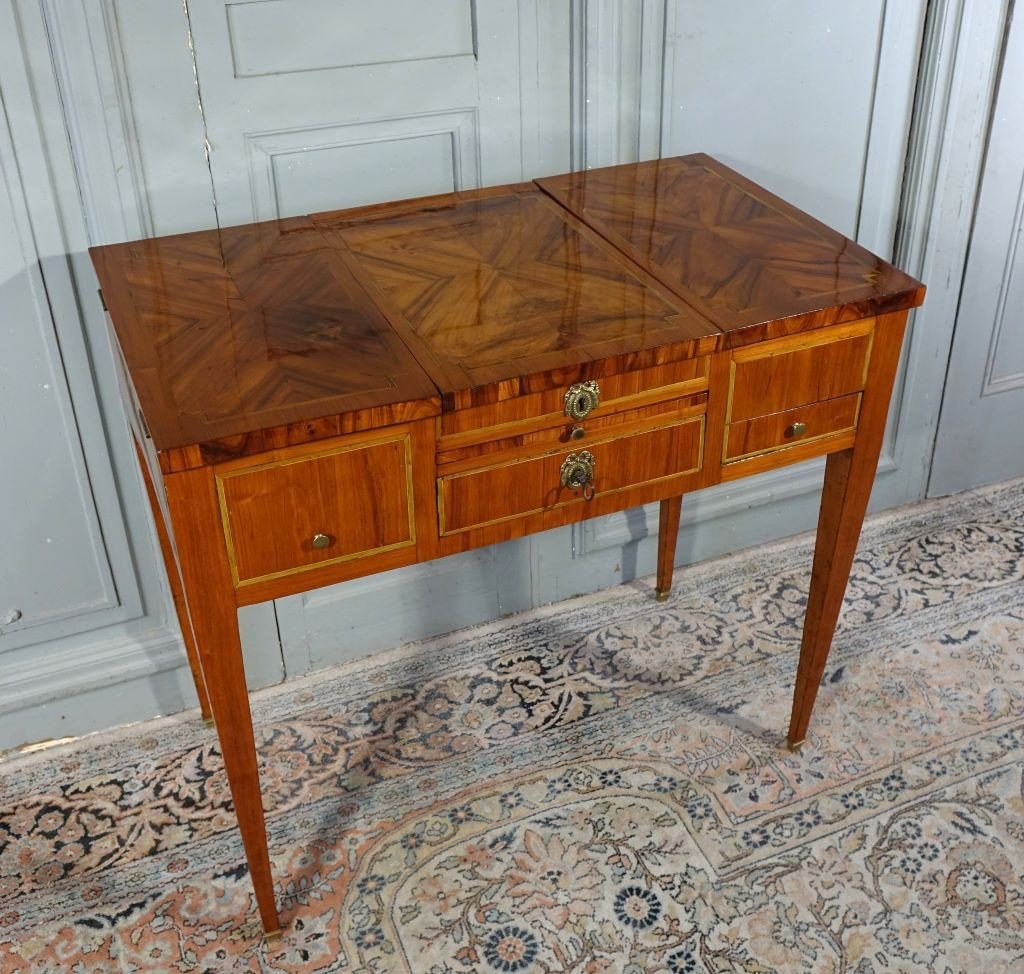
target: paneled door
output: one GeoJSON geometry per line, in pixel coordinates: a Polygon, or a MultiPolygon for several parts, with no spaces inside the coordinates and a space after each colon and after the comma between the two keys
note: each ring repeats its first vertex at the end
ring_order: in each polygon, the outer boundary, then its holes
{"type": "MultiPolygon", "coordinates": [[[[522,180],[569,169],[569,5],[520,0],[249,0],[208,0],[169,4],[161,0],[114,0],[151,232],[168,233],[217,224],[221,226],[522,180]]],[[[276,602],[284,670],[289,675],[427,635],[462,627],[529,607],[533,599],[530,542],[526,540],[276,602]]],[[[274,672],[260,654],[272,651],[247,641],[249,672],[274,672]]]]}
{"type": "Polygon", "coordinates": [[[1017,4],[1009,30],[957,319],[929,487],[930,495],[935,496],[1024,475],[1024,246],[1020,245],[1024,229],[1024,9],[1017,4]]]}
{"type": "Polygon", "coordinates": [[[202,203],[211,202],[220,226],[506,182],[567,168],[569,155],[569,10],[551,10],[530,0],[431,0],[208,0],[171,4],[158,0],[113,0],[154,233],[190,229],[204,222],[202,203]]]}
{"type": "MultiPolygon", "coordinates": [[[[60,351],[5,115],[0,111],[0,368],[0,507],[5,513],[1,537],[5,551],[19,554],[0,561],[0,672],[7,676],[8,653],[40,641],[40,628],[51,638],[98,625],[93,616],[120,605],[89,480],[60,351]]],[[[8,702],[5,679],[0,701],[8,702]]]]}

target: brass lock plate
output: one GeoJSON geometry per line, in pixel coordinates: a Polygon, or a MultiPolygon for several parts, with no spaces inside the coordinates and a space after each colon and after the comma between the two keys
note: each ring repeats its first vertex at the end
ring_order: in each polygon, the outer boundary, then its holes
{"type": "Polygon", "coordinates": [[[599,407],[600,403],[600,389],[596,380],[589,380],[573,384],[566,392],[564,398],[564,410],[567,417],[574,420],[582,420],[599,407]]]}
{"type": "Polygon", "coordinates": [[[584,450],[577,453],[570,453],[563,461],[560,471],[561,487],[576,490],[584,490],[585,495],[589,492],[592,497],[596,460],[589,451],[584,450]]]}

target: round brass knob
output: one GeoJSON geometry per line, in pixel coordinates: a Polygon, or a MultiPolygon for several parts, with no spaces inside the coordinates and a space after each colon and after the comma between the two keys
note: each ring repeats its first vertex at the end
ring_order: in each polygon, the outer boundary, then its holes
{"type": "Polygon", "coordinates": [[[320,550],[328,548],[332,542],[331,536],[323,533],[316,533],[312,539],[312,545],[314,549],[318,549],[320,550]]]}
{"type": "Polygon", "coordinates": [[[600,405],[600,390],[596,380],[588,380],[570,386],[564,397],[564,409],[567,417],[574,420],[582,420],[600,405]]]}
{"type": "Polygon", "coordinates": [[[585,436],[585,430],[583,427],[573,426],[569,433],[571,440],[582,440],[585,436]]]}
{"type": "Polygon", "coordinates": [[[787,438],[796,438],[805,434],[807,429],[806,424],[802,422],[796,422],[788,426],[784,431],[784,436],[787,438]]]}

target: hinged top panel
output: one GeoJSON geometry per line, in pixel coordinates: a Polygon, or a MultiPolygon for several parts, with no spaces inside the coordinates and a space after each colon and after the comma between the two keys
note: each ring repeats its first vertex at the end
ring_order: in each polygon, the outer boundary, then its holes
{"type": "Polygon", "coordinates": [[[571,369],[577,378],[588,365],[668,346],[676,357],[697,355],[715,348],[721,337],[717,328],[532,185],[495,189],[315,216],[314,222],[337,238],[351,265],[435,381],[448,409],[538,389],[546,379],[564,384],[571,369]]]}
{"type": "Polygon", "coordinates": [[[880,258],[708,156],[694,155],[585,171],[538,180],[538,185],[724,331],[726,347],[915,306],[923,300],[923,286],[880,258]]]}
{"type": "MultiPolygon", "coordinates": [[[[436,388],[310,219],[294,219],[191,233],[93,249],[92,254],[121,348],[156,447],[160,450],[207,443],[215,453],[215,441],[329,417],[347,418],[337,431],[440,412],[436,388]]],[[[308,434],[285,435],[264,445],[278,445],[332,432],[322,424],[308,434]]]]}

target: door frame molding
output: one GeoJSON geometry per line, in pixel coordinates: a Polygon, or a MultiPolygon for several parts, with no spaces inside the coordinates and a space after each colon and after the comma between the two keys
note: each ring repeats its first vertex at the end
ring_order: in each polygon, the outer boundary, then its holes
{"type": "Polygon", "coordinates": [[[970,191],[969,222],[962,225],[964,236],[961,274],[956,278],[956,302],[949,296],[951,343],[947,377],[936,422],[933,455],[928,477],[928,496],[936,496],[1015,475],[1009,452],[986,471],[965,461],[963,449],[951,442],[958,426],[961,437],[1000,426],[984,416],[987,410],[986,398],[1024,386],[1024,373],[992,381],[999,336],[1005,323],[1007,291],[1019,259],[1019,230],[1024,209],[1024,184],[1012,169],[1012,213],[985,188],[986,177],[998,180],[1000,166],[1016,156],[997,140],[1007,136],[1005,113],[1024,77],[1016,60],[1008,60],[1024,38],[1024,10],[1010,2],[995,5],[1002,18],[989,17],[982,39],[990,56],[988,74],[974,82],[978,89],[985,85],[987,98],[976,102],[988,108],[977,112],[970,149],[977,162],[973,180],[963,191],[964,199],[970,191]],[[987,236],[993,229],[994,210],[1013,219],[998,231],[1007,237],[998,244],[998,284],[993,287],[993,280],[978,281],[978,254],[989,252],[996,241],[987,236]],[[969,346],[985,346],[983,360],[971,359],[969,346]],[[986,292],[995,298],[992,306],[984,305],[986,292]],[[981,335],[970,325],[985,324],[981,335]],[[985,313],[984,321],[978,321],[973,311],[985,313]],[[969,369],[964,369],[964,352],[968,354],[969,369]],[[964,302],[982,302],[978,309],[964,302]],[[995,29],[1001,19],[1002,30],[995,29]]]}
{"type": "Polygon", "coordinates": [[[893,504],[926,497],[940,415],[941,397],[952,350],[954,329],[977,202],[1009,8],[1012,0],[932,0],[928,17],[903,192],[903,215],[895,256],[902,267],[926,283],[928,291],[924,305],[912,312],[908,328],[907,370],[904,382],[897,388],[899,425],[893,454],[905,471],[905,491],[887,502],[893,504]]]}
{"type": "Polygon", "coordinates": [[[117,16],[112,0],[38,0],[42,10],[50,43],[55,75],[62,99],[71,152],[74,159],[89,239],[93,243],[111,243],[151,236],[153,226],[142,167],[117,16]]]}

